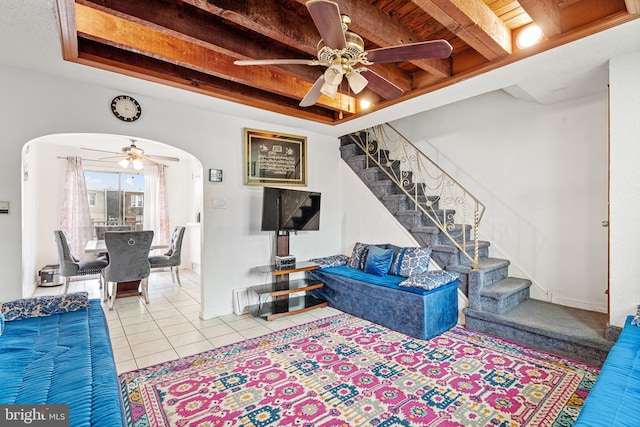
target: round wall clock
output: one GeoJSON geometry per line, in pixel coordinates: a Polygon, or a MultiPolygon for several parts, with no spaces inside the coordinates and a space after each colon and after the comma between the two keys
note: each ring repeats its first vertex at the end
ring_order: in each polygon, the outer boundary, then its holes
{"type": "Polygon", "coordinates": [[[132,122],[140,118],[142,110],[140,104],[133,98],[129,96],[125,95],[119,95],[114,98],[111,102],[111,109],[113,113],[117,118],[126,122],[132,122]]]}

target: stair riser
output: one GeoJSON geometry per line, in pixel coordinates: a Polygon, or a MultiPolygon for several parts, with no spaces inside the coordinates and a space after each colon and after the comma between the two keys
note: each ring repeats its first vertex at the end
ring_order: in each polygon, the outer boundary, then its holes
{"type": "Polygon", "coordinates": [[[482,272],[480,275],[480,279],[482,284],[482,286],[486,286],[507,278],[508,276],[508,265],[507,267],[501,268],[491,271],[482,272]]]}
{"type": "Polygon", "coordinates": [[[497,300],[490,298],[481,297],[481,307],[483,311],[485,311],[497,314],[504,314],[522,302],[528,299],[530,295],[529,288],[523,289],[515,293],[497,300]]]}
{"type": "MultiPolygon", "coordinates": [[[[457,265],[463,263],[468,263],[469,259],[460,253],[459,251],[452,253],[449,251],[438,251],[434,249],[432,256],[437,263],[442,266],[452,266],[457,265]]],[[[487,258],[488,256],[488,247],[479,247],[478,254],[478,259],[487,258]]],[[[474,256],[473,249],[466,251],[472,259],[474,256]]]]}
{"type": "Polygon", "coordinates": [[[363,150],[357,145],[355,143],[351,144],[340,146],[341,156],[344,160],[346,160],[354,156],[361,155],[365,154],[363,150]]]}
{"type": "Polygon", "coordinates": [[[382,180],[387,176],[377,167],[373,167],[357,171],[358,176],[362,179],[362,181],[366,183],[368,187],[369,187],[382,180]]]}
{"type": "Polygon", "coordinates": [[[386,196],[392,195],[401,194],[401,189],[396,185],[392,182],[388,180],[382,181],[377,181],[369,185],[369,187],[376,196],[381,200],[386,196]]]}
{"type": "Polygon", "coordinates": [[[438,245],[439,239],[439,233],[424,232],[412,231],[411,234],[416,240],[420,246],[425,247],[427,246],[432,247],[438,245]]]}
{"type": "Polygon", "coordinates": [[[346,160],[347,163],[351,168],[353,170],[357,173],[357,172],[366,168],[366,158],[363,154],[358,156],[354,156],[347,159],[346,160]]]}

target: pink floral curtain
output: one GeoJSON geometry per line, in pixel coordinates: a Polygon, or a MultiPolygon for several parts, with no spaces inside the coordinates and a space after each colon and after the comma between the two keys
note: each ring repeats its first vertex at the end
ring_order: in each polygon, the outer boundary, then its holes
{"type": "Polygon", "coordinates": [[[158,187],[156,203],[156,210],[155,239],[156,243],[166,245],[170,243],[169,213],[168,208],[168,202],[166,186],[165,173],[166,166],[159,163],[157,167],[158,179],[158,187]]]}
{"type": "Polygon", "coordinates": [[[87,243],[92,237],[91,221],[85,179],[80,157],[68,157],[65,177],[62,207],[60,215],[60,228],[67,231],[70,239],[70,244],[73,255],[77,258],[82,259],[87,257],[83,251],[87,243]]]}

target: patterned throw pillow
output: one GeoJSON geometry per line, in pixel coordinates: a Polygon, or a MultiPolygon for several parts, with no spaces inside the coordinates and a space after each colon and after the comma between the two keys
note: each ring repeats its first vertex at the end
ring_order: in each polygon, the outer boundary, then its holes
{"type": "Polygon", "coordinates": [[[4,327],[4,322],[5,324],[4,315],[3,317],[1,310],[0,313],[0,335],[1,337],[4,327]]]}
{"type": "Polygon", "coordinates": [[[78,292],[61,295],[25,298],[7,302],[0,304],[0,311],[4,317],[5,321],[12,321],[36,317],[43,317],[78,310],[89,306],[88,292],[78,292]]]}
{"type": "Polygon", "coordinates": [[[399,252],[397,252],[390,268],[390,273],[399,276],[408,277],[428,271],[430,262],[432,249],[429,247],[409,247],[405,248],[401,248],[399,252]]]}
{"type": "Polygon", "coordinates": [[[637,326],[640,327],[640,304],[637,308],[637,311],[635,315],[631,321],[631,325],[637,326]]]}
{"type": "Polygon", "coordinates": [[[460,274],[456,272],[452,272],[444,270],[432,270],[434,271],[429,271],[419,274],[410,276],[408,279],[400,283],[399,286],[404,287],[409,287],[420,288],[426,290],[432,290],[447,284],[459,278],[460,274]]]}
{"type": "Polygon", "coordinates": [[[318,264],[322,268],[326,268],[338,266],[345,265],[349,259],[346,255],[341,254],[335,255],[324,257],[311,259],[308,261],[318,264]]]}
{"type": "Polygon", "coordinates": [[[356,242],[353,249],[352,254],[348,262],[347,261],[347,266],[353,268],[363,270],[366,258],[367,253],[369,248],[369,245],[358,242],[356,242]]]}

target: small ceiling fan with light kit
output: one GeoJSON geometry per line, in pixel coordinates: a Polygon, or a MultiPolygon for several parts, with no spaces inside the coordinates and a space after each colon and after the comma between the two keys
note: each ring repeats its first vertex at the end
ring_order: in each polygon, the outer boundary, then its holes
{"type": "Polygon", "coordinates": [[[153,165],[157,165],[159,161],[169,161],[178,162],[181,160],[176,157],[153,155],[145,154],[144,150],[136,146],[137,139],[130,139],[130,145],[123,147],[120,153],[111,151],[82,147],[83,150],[93,151],[113,154],[116,156],[110,156],[101,158],[98,160],[106,160],[118,158],[123,158],[118,163],[121,167],[126,168],[131,164],[134,169],[139,170],[143,168],[145,164],[153,165]]]}
{"type": "Polygon", "coordinates": [[[347,30],[351,20],[347,15],[341,15],[337,3],[327,0],[310,0],[305,4],[321,37],[317,47],[317,59],[310,60],[300,59],[235,60],[234,64],[243,66],[260,65],[284,65],[297,64],[328,67],[318,78],[299,104],[302,108],[314,105],[323,94],[334,99],[345,76],[350,90],[356,95],[367,86],[387,101],[397,98],[404,93],[402,89],[380,75],[366,67],[375,64],[418,60],[447,58],[451,55],[452,47],[446,40],[438,40],[386,47],[365,51],[363,39],[357,34],[347,30]]]}

